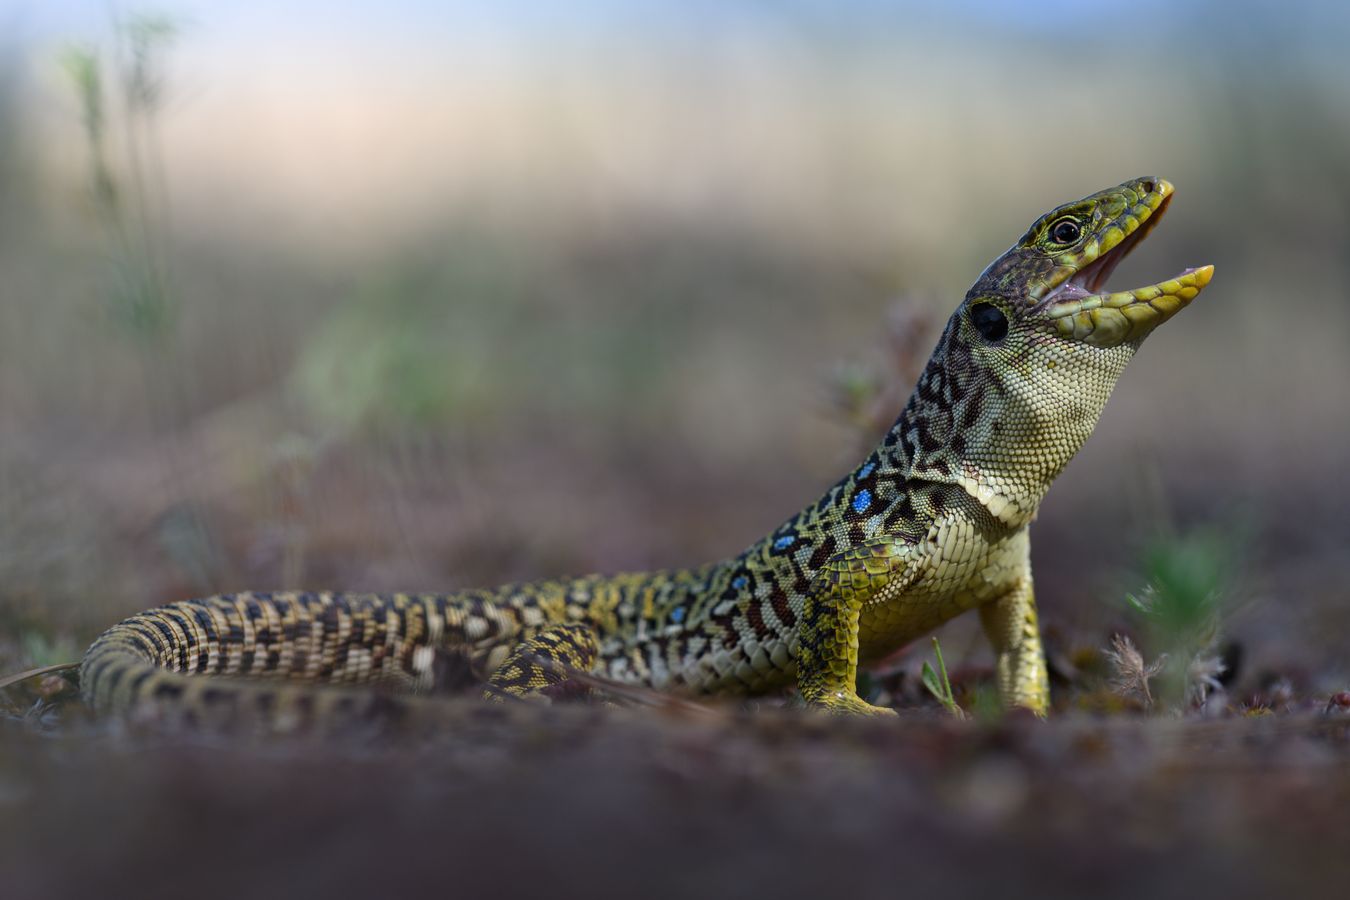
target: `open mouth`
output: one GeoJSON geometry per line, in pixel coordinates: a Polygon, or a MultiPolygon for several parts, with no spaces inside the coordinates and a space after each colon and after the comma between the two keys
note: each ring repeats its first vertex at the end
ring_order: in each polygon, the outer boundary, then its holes
{"type": "Polygon", "coordinates": [[[1156,191],[1162,198],[1145,216],[1129,215],[1112,227],[1125,232],[1115,243],[1079,270],[1046,298],[1045,312],[1057,332],[1064,337],[1101,347],[1108,347],[1139,340],[1194,299],[1213,277],[1213,266],[1188,267],[1171,279],[1141,288],[1115,292],[1105,291],[1106,281],[1116,267],[1158,224],[1171,202],[1172,190],[1168,182],[1158,181],[1156,191]]]}

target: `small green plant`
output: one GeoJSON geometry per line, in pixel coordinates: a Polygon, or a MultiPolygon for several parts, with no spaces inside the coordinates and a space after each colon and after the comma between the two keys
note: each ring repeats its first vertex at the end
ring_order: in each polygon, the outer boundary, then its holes
{"type": "Polygon", "coordinates": [[[1235,534],[1214,528],[1202,528],[1155,538],[1144,549],[1139,570],[1146,584],[1139,592],[1125,595],[1127,613],[1135,620],[1144,654],[1127,638],[1117,637],[1113,650],[1106,654],[1114,669],[1113,687],[1120,693],[1137,697],[1149,708],[1156,702],[1170,709],[1203,705],[1210,693],[1221,688],[1219,679],[1226,668],[1216,652],[1224,613],[1229,606],[1242,543],[1235,534]],[[1148,683],[1156,678],[1156,691],[1148,683]]]}
{"type": "Polygon", "coordinates": [[[933,636],[932,643],[936,658],[937,668],[936,672],[926,660],[922,665],[921,678],[924,685],[935,698],[956,718],[965,719],[965,714],[961,707],[956,703],[938,639],[933,636]]]}

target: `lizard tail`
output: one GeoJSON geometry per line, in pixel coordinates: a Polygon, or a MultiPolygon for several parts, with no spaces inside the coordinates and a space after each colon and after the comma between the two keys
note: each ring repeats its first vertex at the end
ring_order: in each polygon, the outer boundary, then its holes
{"type": "Polygon", "coordinates": [[[283,733],[350,727],[402,725],[443,704],[411,695],[432,687],[437,650],[457,650],[465,656],[472,645],[509,640],[521,627],[515,612],[478,595],[366,595],[315,593],[239,593],[176,603],[132,616],[104,632],[86,651],[80,667],[81,695],[94,710],[165,724],[209,729],[244,728],[283,733]]]}

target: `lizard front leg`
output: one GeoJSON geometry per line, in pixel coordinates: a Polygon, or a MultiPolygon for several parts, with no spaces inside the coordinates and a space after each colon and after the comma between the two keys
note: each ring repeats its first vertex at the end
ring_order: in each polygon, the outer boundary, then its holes
{"type": "Polygon", "coordinates": [[[859,649],[859,622],[862,609],[869,602],[884,600],[887,596],[902,590],[911,577],[913,546],[902,542],[886,541],[860,545],[830,559],[816,575],[805,600],[799,625],[799,647],[797,665],[798,689],[802,702],[835,714],[894,715],[894,711],[867,703],[855,692],[859,649]]]}
{"type": "Polygon", "coordinates": [[[1012,588],[1003,596],[980,607],[979,612],[984,630],[994,649],[999,693],[1005,708],[1020,707],[1028,709],[1040,716],[1046,716],[1049,703],[1048,674],[1040,637],[1029,563],[1025,563],[1012,588]]]}

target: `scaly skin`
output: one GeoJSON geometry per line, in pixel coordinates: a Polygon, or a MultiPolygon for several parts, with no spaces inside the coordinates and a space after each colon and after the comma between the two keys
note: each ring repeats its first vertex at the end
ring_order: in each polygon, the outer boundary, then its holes
{"type": "Polygon", "coordinates": [[[487,695],[534,696],[563,679],[568,667],[673,692],[755,694],[794,684],[804,704],[839,713],[886,713],[858,698],[855,687],[858,664],[877,659],[963,612],[976,609],[996,653],[999,690],[1006,703],[1045,714],[1049,697],[1029,566],[1028,526],[1052,481],[1090,435],[1119,375],[1147,334],[1182,308],[1210,281],[1212,266],[1187,270],[1172,280],[1130,292],[1098,292],[1109,270],[1157,223],[1173,192],[1166,181],[1143,177],[1049,212],[982,274],[949,321],[911,399],[877,447],[821,497],[739,555],[698,569],[538,582],[449,595],[237,594],[179,603],[130,618],[106,632],[90,647],[81,666],[84,697],[98,709],[202,717],[260,716],[275,728],[370,714],[394,702],[379,693],[312,686],[386,683],[414,690],[431,686],[435,660],[456,654],[490,675],[487,695]]]}

